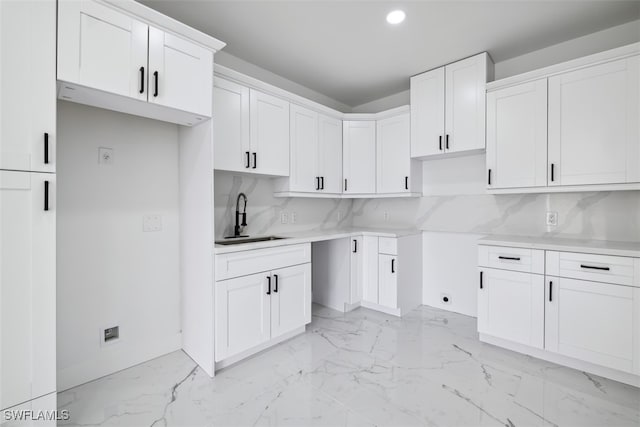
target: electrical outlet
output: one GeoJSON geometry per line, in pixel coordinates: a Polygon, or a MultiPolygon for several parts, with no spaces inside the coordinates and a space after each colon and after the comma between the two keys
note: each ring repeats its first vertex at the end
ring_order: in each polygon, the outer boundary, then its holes
{"type": "Polygon", "coordinates": [[[112,148],[99,147],[99,164],[104,165],[112,165],[114,161],[114,153],[112,148]]]}
{"type": "Polygon", "coordinates": [[[450,305],[451,303],[451,297],[449,294],[443,293],[441,295],[441,299],[442,303],[446,305],[450,305]]]}
{"type": "Polygon", "coordinates": [[[297,214],[296,212],[292,212],[290,215],[290,222],[291,224],[295,224],[297,220],[297,214]]]}
{"type": "Polygon", "coordinates": [[[162,230],[162,216],[154,214],[155,215],[143,215],[143,232],[157,232],[162,230]]]}
{"type": "Polygon", "coordinates": [[[281,223],[282,224],[287,224],[288,222],[288,214],[285,212],[281,212],[281,217],[280,215],[281,223]]]}
{"type": "Polygon", "coordinates": [[[557,226],[558,224],[558,213],[549,211],[550,212],[546,212],[546,225],[549,226],[557,226]]]}

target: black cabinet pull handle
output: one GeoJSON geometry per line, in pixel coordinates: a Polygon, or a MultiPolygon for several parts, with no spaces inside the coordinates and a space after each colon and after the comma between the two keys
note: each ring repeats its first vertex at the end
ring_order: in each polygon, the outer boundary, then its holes
{"type": "Polygon", "coordinates": [[[274,276],[275,282],[274,292],[277,293],[278,291],[278,275],[276,274],[272,275],[274,276]]]}
{"type": "Polygon", "coordinates": [[[344,182],[344,191],[347,191],[347,180],[345,177],[344,182]]]}
{"type": "Polygon", "coordinates": [[[585,265],[581,264],[580,266],[581,268],[590,269],[601,270],[606,271],[610,271],[610,267],[605,267],[593,266],[585,265]]]}
{"type": "Polygon", "coordinates": [[[549,302],[552,302],[553,288],[553,283],[551,280],[549,283],[549,302]]]}
{"type": "Polygon", "coordinates": [[[316,190],[317,192],[320,188],[320,178],[318,177],[315,178],[316,182],[316,190]]]}
{"type": "Polygon", "coordinates": [[[145,68],[143,66],[139,68],[140,76],[140,88],[139,92],[140,94],[144,93],[144,72],[145,68]]]}
{"type": "Polygon", "coordinates": [[[488,169],[488,185],[491,185],[492,170],[490,169],[488,169]]]}
{"type": "Polygon", "coordinates": [[[555,166],[554,168],[554,163],[551,163],[551,169],[550,173],[551,177],[551,182],[554,182],[554,174],[555,176],[554,172],[555,166]]]}
{"type": "Polygon", "coordinates": [[[480,271],[480,285],[479,283],[480,289],[483,289],[483,271],[480,271]]]}
{"type": "Polygon", "coordinates": [[[157,97],[158,95],[158,87],[159,75],[158,71],[155,71],[154,74],[154,78],[155,82],[154,87],[154,95],[152,96],[157,97]]]}
{"type": "Polygon", "coordinates": [[[268,285],[268,289],[266,293],[267,295],[271,295],[271,276],[267,276],[268,285]]]}
{"type": "Polygon", "coordinates": [[[449,135],[447,134],[445,138],[445,147],[448,151],[449,147],[449,135]]]}
{"type": "Polygon", "coordinates": [[[408,176],[405,176],[405,190],[408,190],[409,188],[408,180],[408,176]]]}
{"type": "Polygon", "coordinates": [[[44,164],[49,164],[49,134],[45,132],[44,135],[44,164]]]}
{"type": "Polygon", "coordinates": [[[44,182],[44,211],[49,211],[49,182],[50,181],[46,180],[44,182]]]}
{"type": "Polygon", "coordinates": [[[441,135],[437,138],[439,138],[439,149],[441,152],[443,148],[442,145],[442,135],[441,135]]]}
{"type": "Polygon", "coordinates": [[[252,168],[255,169],[257,168],[257,153],[255,152],[251,153],[253,154],[253,164],[252,168]]]}
{"type": "Polygon", "coordinates": [[[357,240],[354,239],[353,242],[354,242],[354,246],[353,253],[357,253],[357,240]]]}
{"type": "Polygon", "coordinates": [[[519,261],[522,259],[519,257],[514,257],[504,256],[500,256],[497,258],[504,260],[510,260],[519,261]]]}
{"type": "Polygon", "coordinates": [[[395,273],[395,260],[396,259],[392,258],[391,263],[391,273],[395,273]]]}
{"type": "Polygon", "coordinates": [[[321,185],[320,189],[323,190],[324,190],[324,177],[320,177],[321,181],[321,185]]]}
{"type": "Polygon", "coordinates": [[[245,152],[246,156],[246,159],[245,168],[250,168],[250,152],[248,151],[245,152]]]}

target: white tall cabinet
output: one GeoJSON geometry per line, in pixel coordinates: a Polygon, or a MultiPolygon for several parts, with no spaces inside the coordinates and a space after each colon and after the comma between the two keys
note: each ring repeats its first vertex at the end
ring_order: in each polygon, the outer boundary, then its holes
{"type": "MultiPolygon", "coordinates": [[[[56,136],[55,63],[56,5],[55,0],[43,0],[36,2],[0,2],[0,81],[2,88],[0,111],[0,409],[12,408],[54,410],[56,405],[56,318],[55,221],[56,203],[55,146],[56,136]]],[[[55,419],[37,425],[55,425],[55,419]]]]}

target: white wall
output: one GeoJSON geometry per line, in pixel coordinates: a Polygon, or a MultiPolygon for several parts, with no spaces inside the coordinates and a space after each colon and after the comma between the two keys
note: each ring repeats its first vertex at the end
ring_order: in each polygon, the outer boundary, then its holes
{"type": "Polygon", "coordinates": [[[71,103],[58,101],[58,125],[57,316],[57,347],[58,389],[63,390],[180,348],[179,227],[178,156],[178,129],[174,125],[71,103]],[[115,323],[121,327],[121,342],[105,346],[100,345],[101,330],[115,323]],[[162,232],[143,233],[144,214],[158,214],[162,216],[162,232]],[[112,166],[98,165],[98,147],[114,148],[114,162],[112,166]]]}

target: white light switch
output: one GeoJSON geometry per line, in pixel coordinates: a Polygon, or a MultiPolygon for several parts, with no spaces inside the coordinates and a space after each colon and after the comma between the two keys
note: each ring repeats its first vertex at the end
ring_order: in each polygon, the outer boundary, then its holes
{"type": "Polygon", "coordinates": [[[143,232],[157,232],[162,230],[162,215],[143,215],[143,232]]]}

